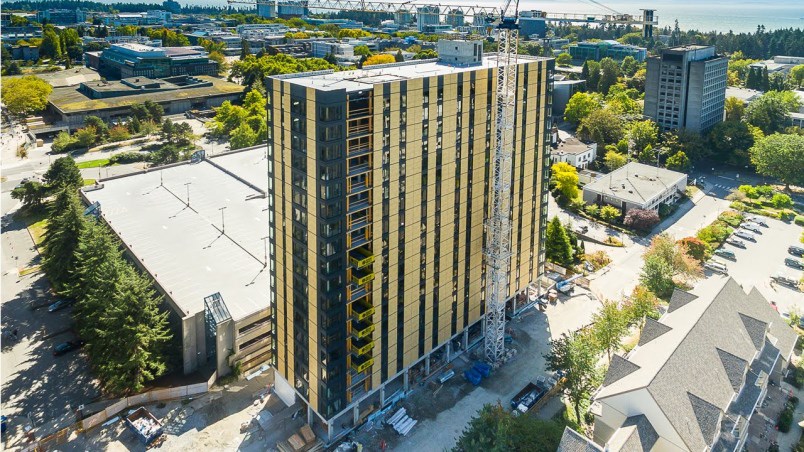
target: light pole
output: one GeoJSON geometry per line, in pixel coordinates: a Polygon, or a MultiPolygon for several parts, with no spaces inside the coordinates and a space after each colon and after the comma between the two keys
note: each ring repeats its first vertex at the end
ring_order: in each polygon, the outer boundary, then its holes
{"type": "Polygon", "coordinates": [[[267,267],[268,265],[267,252],[267,239],[270,237],[266,236],[261,239],[263,241],[264,245],[264,267],[267,267]]]}
{"type": "Polygon", "coordinates": [[[221,211],[222,226],[221,229],[222,234],[225,234],[225,222],[224,211],[227,207],[225,206],[218,209],[221,211]]]}

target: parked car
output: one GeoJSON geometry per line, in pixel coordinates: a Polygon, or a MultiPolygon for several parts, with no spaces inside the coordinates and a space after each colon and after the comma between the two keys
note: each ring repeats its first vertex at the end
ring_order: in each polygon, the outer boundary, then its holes
{"type": "Polygon", "coordinates": [[[769,227],[766,221],[763,219],[756,217],[751,217],[746,221],[765,227],[769,227]]]}
{"type": "Polygon", "coordinates": [[[791,246],[787,249],[789,253],[795,256],[802,257],[804,256],[804,248],[803,248],[796,246],[791,246]]]}
{"type": "Polygon", "coordinates": [[[792,258],[785,258],[785,261],[784,261],[786,265],[800,270],[804,270],[804,263],[796,259],[792,258]]]}
{"type": "Polygon", "coordinates": [[[756,241],[755,235],[750,232],[740,229],[736,231],[735,230],[734,235],[741,238],[752,241],[756,241]]]}
{"type": "Polygon", "coordinates": [[[741,240],[738,239],[734,237],[730,237],[726,239],[726,243],[727,243],[740,248],[746,248],[745,243],[741,240]]]}
{"type": "Polygon", "coordinates": [[[59,299],[48,307],[48,312],[54,312],[65,308],[71,305],[76,301],[72,299],[59,299]]]}
{"type": "Polygon", "coordinates": [[[723,274],[728,274],[728,268],[723,264],[719,262],[713,261],[709,261],[704,264],[704,267],[715,272],[723,274]]]}
{"type": "Polygon", "coordinates": [[[84,345],[84,340],[78,340],[76,341],[69,341],[58,344],[54,346],[53,353],[54,356],[59,356],[80,348],[84,345]]]}
{"type": "Polygon", "coordinates": [[[723,249],[718,249],[714,251],[715,255],[723,257],[732,260],[736,260],[736,256],[734,252],[729,250],[723,249]]]}
{"type": "Polygon", "coordinates": [[[759,234],[763,233],[759,226],[753,223],[749,222],[750,223],[744,223],[741,227],[741,229],[753,232],[759,234]]]}
{"type": "Polygon", "coordinates": [[[776,282],[782,285],[785,285],[792,288],[797,289],[798,287],[798,282],[795,280],[781,274],[777,274],[773,276],[772,275],[771,279],[776,282]]]}

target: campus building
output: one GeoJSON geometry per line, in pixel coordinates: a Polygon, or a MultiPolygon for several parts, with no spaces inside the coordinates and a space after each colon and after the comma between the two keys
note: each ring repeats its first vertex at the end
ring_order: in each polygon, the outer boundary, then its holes
{"type": "Polygon", "coordinates": [[[652,57],[647,60],[647,70],[645,86],[644,114],[652,118],[664,131],[683,129],[698,133],[704,133],[723,120],[727,74],[728,58],[716,54],[714,46],[703,46],[692,45],[665,49],[659,57],[652,57]]]}
{"type": "Polygon", "coordinates": [[[628,56],[632,56],[637,62],[643,62],[647,57],[647,48],[624,44],[611,40],[605,40],[594,42],[584,41],[574,45],[570,45],[568,50],[573,60],[583,62],[590,60],[599,61],[607,56],[617,61],[621,61],[628,56]]]}
{"type": "Polygon", "coordinates": [[[80,24],[86,22],[86,11],[79,8],[74,9],[48,9],[37,12],[36,19],[39,23],[46,23],[54,25],[64,25],[62,26],[80,24]]]}
{"type": "Polygon", "coordinates": [[[678,200],[685,192],[687,181],[687,174],[636,162],[630,162],[624,166],[599,178],[583,187],[583,199],[585,203],[602,205],[607,204],[619,208],[624,215],[631,209],[656,210],[663,204],[671,204],[678,200]]]}
{"type": "Polygon", "coordinates": [[[142,76],[152,78],[161,78],[182,75],[205,75],[216,76],[218,72],[218,62],[208,59],[208,54],[202,48],[188,47],[154,47],[132,43],[114,44],[99,54],[97,71],[103,76],[110,79],[118,79],[142,76]]]}
{"type": "MultiPolygon", "coordinates": [[[[277,387],[290,387],[308,405],[308,422],[322,428],[330,440],[373,410],[388,404],[423,377],[439,371],[455,356],[481,340],[484,310],[484,223],[488,203],[496,108],[496,56],[477,55],[475,65],[454,65],[432,60],[374,66],[352,71],[280,75],[266,79],[269,109],[269,247],[275,258],[270,267],[270,288],[274,305],[277,387]]],[[[543,273],[549,163],[547,152],[553,60],[519,56],[512,186],[512,252],[508,293],[513,298],[543,273]]]]}

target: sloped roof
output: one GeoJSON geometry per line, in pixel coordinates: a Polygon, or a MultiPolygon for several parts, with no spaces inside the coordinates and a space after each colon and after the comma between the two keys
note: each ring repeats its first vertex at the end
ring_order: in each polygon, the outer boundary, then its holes
{"type": "Polygon", "coordinates": [[[639,367],[626,359],[618,355],[614,355],[610,364],[602,385],[609,385],[639,369],[639,367]]]}
{"type": "Polygon", "coordinates": [[[645,415],[630,416],[625,420],[623,424],[614,434],[607,445],[609,450],[619,452],[637,452],[650,451],[658,440],[659,436],[648,419],[645,415]]]}
{"type": "Polygon", "coordinates": [[[727,376],[735,392],[739,392],[747,366],[747,361],[730,353],[718,348],[717,351],[727,376]]]}
{"type": "MultiPolygon", "coordinates": [[[[662,334],[650,340],[642,341],[627,357],[628,361],[640,368],[602,386],[595,399],[604,404],[606,399],[645,387],[687,448],[691,450],[701,450],[710,445],[719,429],[717,422],[712,427],[711,420],[728,409],[735,392],[738,364],[752,362],[765,341],[764,330],[768,329],[767,337],[780,351],[783,358],[788,360],[797,336],[756,290],[748,294],[731,278],[714,277],[703,280],[691,293],[675,292],[676,307],[663,316],[658,323],[667,327],[662,334]],[[758,346],[755,341],[759,331],[762,335],[758,346]]],[[[740,375],[740,385],[744,384],[740,375]]]]}
{"type": "Polygon", "coordinates": [[[679,289],[675,289],[670,299],[668,308],[668,312],[672,312],[686,305],[699,297],[693,294],[679,289]]]}
{"type": "Polygon", "coordinates": [[[648,317],[642,330],[639,340],[638,345],[641,346],[659,337],[670,330],[672,329],[668,326],[648,317]]]}
{"type": "Polygon", "coordinates": [[[592,441],[569,427],[565,427],[561,440],[558,447],[557,452],[601,452],[604,450],[592,441]]]}

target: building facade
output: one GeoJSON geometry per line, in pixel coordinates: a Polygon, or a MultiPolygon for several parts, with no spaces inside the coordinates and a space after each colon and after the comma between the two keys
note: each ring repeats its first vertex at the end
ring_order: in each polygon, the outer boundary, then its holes
{"type": "Polygon", "coordinates": [[[418,31],[423,32],[427,31],[428,26],[439,25],[439,18],[440,10],[438,6],[422,6],[417,8],[416,12],[417,28],[418,31]]]}
{"type": "MultiPolygon", "coordinates": [[[[487,207],[494,133],[496,62],[491,56],[478,66],[456,67],[433,61],[394,64],[354,71],[271,76],[266,82],[269,106],[269,204],[272,210],[269,239],[275,258],[270,285],[275,302],[277,381],[285,380],[308,406],[308,420],[325,427],[329,439],[337,436],[344,415],[353,427],[369,406],[382,407],[392,395],[408,389],[409,384],[445,365],[455,353],[467,348],[473,330],[480,341],[484,311],[483,225],[487,207]]],[[[516,295],[542,273],[549,164],[546,146],[550,108],[552,60],[519,57],[513,188],[513,227],[509,295],[516,295]]]]}
{"type": "Polygon", "coordinates": [[[200,48],[182,47],[153,47],[131,43],[113,44],[101,53],[98,59],[98,72],[105,77],[112,79],[120,79],[141,76],[152,78],[161,78],[182,75],[205,75],[216,76],[218,71],[218,63],[208,58],[208,54],[200,48]]]}
{"type": "Polygon", "coordinates": [[[663,131],[683,129],[698,133],[704,133],[723,120],[727,74],[728,58],[716,55],[714,47],[698,46],[685,46],[665,49],[660,57],[648,58],[645,92],[644,114],[656,121],[663,131]]]}
{"type": "Polygon", "coordinates": [[[54,25],[73,25],[86,22],[86,12],[81,9],[46,9],[38,12],[36,18],[39,23],[48,23],[54,25]]]}
{"type": "Polygon", "coordinates": [[[687,183],[687,174],[632,161],[612,172],[607,174],[583,187],[583,201],[589,204],[612,205],[620,209],[623,214],[627,213],[630,209],[656,210],[663,204],[672,204],[683,196],[687,183]]]}
{"type": "Polygon", "coordinates": [[[591,42],[585,41],[569,46],[568,50],[573,59],[577,61],[595,60],[598,61],[606,57],[608,57],[621,62],[625,57],[630,56],[639,62],[644,62],[647,57],[647,48],[624,44],[611,40],[605,41],[591,42]]]}

